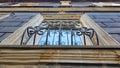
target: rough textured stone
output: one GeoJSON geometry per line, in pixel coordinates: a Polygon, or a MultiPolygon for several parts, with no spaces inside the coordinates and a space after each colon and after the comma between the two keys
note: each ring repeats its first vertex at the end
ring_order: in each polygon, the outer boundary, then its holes
{"type": "Polygon", "coordinates": [[[0,41],[1,41],[6,38],[12,33],[14,32],[20,27],[26,23],[36,15],[36,13],[15,13],[15,15],[11,15],[1,20],[0,21],[0,41]]]}
{"type": "Polygon", "coordinates": [[[21,19],[17,19],[16,21],[20,21],[20,22],[24,21],[28,21],[32,18],[25,18],[21,19]]]}
{"type": "Polygon", "coordinates": [[[0,38],[3,34],[5,33],[0,33],[0,38]]]}
{"type": "Polygon", "coordinates": [[[120,28],[102,28],[109,33],[120,33],[120,28]]]}
{"type": "Polygon", "coordinates": [[[11,19],[4,19],[0,20],[0,22],[13,22],[17,20],[18,19],[13,19],[15,18],[11,19]]]}
{"type": "Polygon", "coordinates": [[[118,15],[96,15],[98,16],[94,15],[95,18],[99,19],[103,19],[114,18],[120,18],[118,15]]]}
{"type": "Polygon", "coordinates": [[[5,27],[1,29],[0,28],[0,32],[3,33],[12,33],[17,29],[20,27],[5,27]]]}
{"type": "Polygon", "coordinates": [[[89,12],[86,14],[91,15],[97,15],[95,16],[100,15],[114,15],[112,16],[116,15],[120,15],[119,11],[118,13],[116,12],[105,12],[99,13],[101,12],[96,12],[92,13],[94,12],[90,13],[89,12]]]}
{"type": "Polygon", "coordinates": [[[17,15],[13,16],[7,17],[7,19],[25,19],[32,18],[32,16],[29,16],[21,15],[17,16],[19,15],[15,16],[17,15]]]}
{"type": "Polygon", "coordinates": [[[120,28],[120,23],[105,23],[104,24],[108,26],[106,27],[114,27],[117,28],[115,27],[120,28]]]}
{"type": "Polygon", "coordinates": [[[119,42],[120,42],[120,35],[116,34],[110,34],[111,36],[119,42]]]}
{"type": "Polygon", "coordinates": [[[33,16],[37,14],[38,13],[17,13],[16,11],[15,15],[22,15],[33,16]]]}
{"type": "Polygon", "coordinates": [[[94,15],[89,15],[90,18],[95,19],[94,15]]]}
{"type": "Polygon", "coordinates": [[[93,20],[97,23],[113,23],[115,22],[111,19],[95,19],[93,20]]]}
{"type": "Polygon", "coordinates": [[[97,23],[98,25],[102,27],[106,27],[106,25],[102,23],[97,23]]]}
{"type": "Polygon", "coordinates": [[[120,23],[120,18],[118,19],[113,19],[115,22],[120,23]]]}
{"type": "Polygon", "coordinates": [[[20,16],[17,16],[14,18],[21,19],[31,18],[31,16],[19,15],[20,16]]]}
{"type": "Polygon", "coordinates": [[[15,27],[21,24],[23,22],[1,22],[0,25],[2,27],[15,27]]]}
{"type": "Polygon", "coordinates": [[[11,33],[8,33],[4,34],[4,35],[0,37],[0,42],[9,36],[11,33]]]}
{"type": "Polygon", "coordinates": [[[9,16],[4,19],[14,19],[16,17],[14,16],[9,16]]]}
{"type": "Polygon", "coordinates": [[[92,19],[107,32],[114,38],[115,39],[119,42],[120,42],[119,37],[120,39],[120,34],[119,36],[120,32],[120,13],[118,12],[119,13],[115,12],[101,12],[103,13],[98,12],[92,13],[94,12],[90,13],[86,13],[91,17],[92,16],[96,17],[92,19]],[[112,34],[113,35],[111,35],[111,34],[112,34]]]}
{"type": "Polygon", "coordinates": [[[25,21],[18,25],[18,27],[20,27],[24,25],[24,24],[28,22],[29,21],[25,21]]]}

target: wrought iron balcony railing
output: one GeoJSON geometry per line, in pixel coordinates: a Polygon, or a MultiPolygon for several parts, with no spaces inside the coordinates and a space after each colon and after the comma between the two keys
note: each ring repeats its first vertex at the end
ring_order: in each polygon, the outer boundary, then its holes
{"type": "Polygon", "coordinates": [[[22,36],[21,43],[22,45],[26,45],[29,41],[31,39],[33,40],[29,42],[33,44],[31,45],[72,45],[70,46],[75,45],[89,45],[87,44],[88,40],[87,42],[88,38],[92,44],[95,45],[99,45],[99,41],[98,36],[96,32],[93,28],[81,27],[77,27],[76,28],[77,24],[73,22],[69,23],[59,22],[55,23],[51,23],[45,22],[47,23],[42,23],[41,25],[33,27],[28,27],[24,32],[22,36]]]}

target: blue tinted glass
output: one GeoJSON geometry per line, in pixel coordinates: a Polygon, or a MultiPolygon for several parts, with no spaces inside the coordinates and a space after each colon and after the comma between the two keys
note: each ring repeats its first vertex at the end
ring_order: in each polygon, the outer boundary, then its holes
{"type": "Polygon", "coordinates": [[[45,31],[43,35],[42,36],[39,41],[39,45],[44,45],[45,44],[47,32],[45,31]]]}
{"type": "MultiPolygon", "coordinates": [[[[48,36],[48,39],[47,39],[47,45],[58,45],[59,42],[60,41],[60,45],[72,45],[72,42],[71,41],[73,41],[73,45],[82,45],[82,42],[80,36],[76,35],[76,31],[73,31],[73,36],[71,35],[71,31],[70,30],[61,30],[61,34],[59,33],[59,30],[50,30],[50,32],[48,36]],[[59,40],[59,34],[60,34],[60,40],[59,40]],[[73,37],[71,38],[71,36],[73,37]],[[73,38],[73,39],[72,38],[73,38]]],[[[47,31],[45,31],[41,38],[39,39],[38,45],[46,45],[45,43],[46,43],[46,38],[47,38],[47,31]]]]}
{"type": "Polygon", "coordinates": [[[74,31],[73,40],[73,45],[82,45],[82,41],[80,37],[80,35],[79,37],[76,33],[76,31],[74,31]]]}

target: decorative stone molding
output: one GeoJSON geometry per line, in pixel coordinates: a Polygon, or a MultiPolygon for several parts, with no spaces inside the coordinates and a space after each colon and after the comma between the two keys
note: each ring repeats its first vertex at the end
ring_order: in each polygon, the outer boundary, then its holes
{"type": "Polygon", "coordinates": [[[71,6],[71,1],[60,1],[61,6],[71,6]]]}

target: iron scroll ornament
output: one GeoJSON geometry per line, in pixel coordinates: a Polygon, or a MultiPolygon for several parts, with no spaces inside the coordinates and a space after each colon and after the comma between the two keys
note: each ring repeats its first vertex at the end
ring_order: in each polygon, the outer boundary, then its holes
{"type": "Polygon", "coordinates": [[[88,36],[93,44],[94,45],[99,45],[99,41],[98,36],[96,32],[93,28],[81,27],[83,28],[79,28],[77,32],[78,37],[79,36],[82,36],[83,34],[84,45],[86,45],[86,38],[84,37],[88,36]]]}
{"type": "MultiPolygon", "coordinates": [[[[99,45],[99,41],[98,36],[96,32],[93,28],[81,27],[82,28],[77,28],[77,30],[76,34],[79,36],[83,36],[83,41],[84,45],[88,45],[86,43],[86,37],[87,35],[90,39],[93,45],[99,45]]],[[[26,40],[24,43],[25,35],[29,36],[28,37],[29,40],[34,34],[33,42],[33,45],[35,45],[36,37],[36,35],[43,35],[44,32],[42,30],[46,29],[45,30],[48,28],[41,28],[40,26],[36,26],[34,27],[28,27],[24,32],[22,36],[21,43],[19,44],[24,45],[28,42],[26,40]]],[[[74,29],[73,28],[73,30],[74,30],[74,29]]],[[[76,29],[75,28],[75,30],[76,30],[76,29]]]]}
{"type": "Polygon", "coordinates": [[[21,43],[19,44],[23,45],[27,43],[27,40],[25,43],[24,40],[26,34],[28,36],[28,40],[29,39],[34,35],[33,45],[35,45],[35,40],[36,42],[35,38],[36,40],[36,34],[41,35],[43,34],[43,31],[41,31],[45,28],[41,28],[38,26],[34,26],[36,27],[27,27],[25,31],[24,31],[22,36],[21,43]]]}

